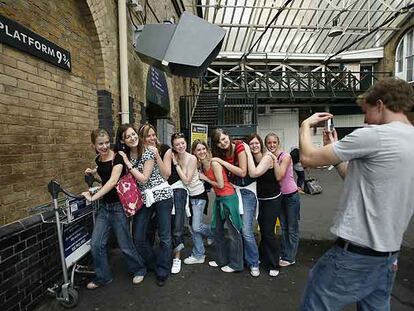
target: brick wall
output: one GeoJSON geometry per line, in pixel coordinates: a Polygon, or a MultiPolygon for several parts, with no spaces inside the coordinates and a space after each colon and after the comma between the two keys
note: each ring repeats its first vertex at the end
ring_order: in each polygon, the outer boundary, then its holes
{"type": "MultiPolygon", "coordinates": [[[[34,310],[43,300],[48,288],[52,288],[55,285],[61,285],[63,280],[56,226],[53,212],[45,212],[44,217],[51,223],[43,223],[40,215],[32,216],[7,225],[0,228],[0,303],[2,311],[13,310],[34,310]]],[[[91,215],[77,221],[91,234],[92,220],[91,215]]],[[[90,256],[86,255],[80,261],[84,264],[90,262],[90,256]]],[[[75,276],[75,286],[79,285],[80,277],[77,273],[75,276]]]]}
{"type": "MultiPolygon", "coordinates": [[[[47,182],[52,178],[57,178],[67,187],[75,192],[83,189],[80,172],[91,163],[94,156],[89,147],[89,131],[99,125],[107,128],[110,132],[114,132],[119,123],[119,81],[118,69],[117,12],[116,3],[110,0],[100,1],[96,0],[55,2],[43,1],[6,0],[0,3],[0,13],[21,24],[70,51],[72,58],[72,73],[64,71],[16,49],[0,44],[0,128],[2,132],[0,139],[0,226],[26,216],[31,207],[48,202],[49,196],[45,190],[47,182]]],[[[130,45],[129,50],[130,94],[130,121],[138,123],[141,119],[142,109],[145,104],[145,85],[148,66],[140,61],[130,45]]],[[[185,94],[189,80],[176,77],[167,77],[171,104],[171,118],[178,123],[178,97],[185,94]]],[[[172,8],[158,3],[152,3],[159,18],[171,14],[172,8]]],[[[148,14],[148,22],[156,22],[153,14],[148,14]]],[[[132,32],[128,43],[132,43],[132,32]]]]}
{"type": "Polygon", "coordinates": [[[57,245],[56,227],[50,224],[43,224],[39,216],[23,219],[0,228],[0,303],[2,311],[13,310],[32,310],[41,302],[47,289],[60,279],[62,273],[59,264],[59,255],[57,245]]]}
{"type": "MultiPolygon", "coordinates": [[[[62,279],[57,244],[55,225],[43,224],[39,215],[26,217],[31,208],[51,201],[45,185],[54,177],[74,193],[85,189],[82,173],[84,169],[92,163],[95,155],[90,148],[89,131],[101,125],[113,134],[120,122],[120,110],[117,2],[112,0],[73,0],[59,1],[37,0],[2,0],[0,4],[0,13],[69,51],[72,59],[72,71],[68,72],[47,63],[42,60],[0,43],[0,266],[0,300],[1,310],[32,310],[41,300],[47,288],[62,279]]],[[[129,28],[129,47],[128,54],[129,70],[130,122],[140,123],[146,100],[146,78],[149,66],[141,62],[132,47],[132,26],[128,16],[129,28]]],[[[190,80],[177,77],[167,77],[171,106],[170,117],[178,123],[178,98],[186,94],[190,80]]],[[[172,16],[179,20],[170,1],[150,1],[159,19],[172,16]]],[[[158,23],[152,13],[148,12],[147,23],[158,23]]]]}
{"type": "Polygon", "coordinates": [[[397,46],[399,42],[406,32],[414,26],[414,16],[410,17],[401,27],[399,31],[397,31],[387,43],[384,47],[384,55],[383,59],[379,63],[377,67],[379,71],[395,72],[395,55],[397,46]]]}
{"type": "Polygon", "coordinates": [[[57,178],[67,187],[75,191],[82,191],[82,171],[91,163],[91,153],[89,145],[89,131],[97,126],[97,69],[94,50],[90,48],[97,35],[85,17],[86,4],[82,5],[76,1],[3,1],[0,5],[0,14],[12,19],[42,36],[71,52],[72,62],[72,72],[65,71],[30,55],[0,43],[0,121],[2,134],[0,140],[0,225],[27,216],[30,207],[47,202],[50,199],[45,187],[50,178],[57,178]]]}
{"type": "Polygon", "coordinates": [[[112,139],[115,137],[114,129],[113,110],[113,106],[112,108],[113,102],[112,95],[110,92],[103,90],[99,90],[98,93],[98,112],[99,126],[100,128],[104,128],[108,130],[108,133],[112,139]]]}
{"type": "MultiPolygon", "coordinates": [[[[72,59],[72,72],[65,71],[16,49],[0,44],[0,149],[0,224],[6,224],[26,216],[31,207],[47,202],[49,198],[45,187],[50,178],[57,178],[64,185],[74,192],[83,191],[81,171],[92,163],[94,155],[90,148],[89,131],[101,124],[114,133],[120,122],[120,108],[117,3],[112,0],[74,0],[60,1],[34,0],[5,0],[0,2],[0,14],[10,18],[49,40],[70,51],[72,59]],[[97,100],[102,94],[106,94],[108,100],[97,100]]],[[[128,15],[129,39],[128,57],[129,67],[129,93],[132,105],[130,119],[137,123],[141,121],[141,103],[146,103],[146,77],[149,66],[141,62],[132,47],[133,27],[128,15]]],[[[177,77],[167,77],[171,107],[170,117],[179,127],[178,106],[179,97],[186,94],[190,80],[177,77]]],[[[166,17],[178,17],[170,1],[152,1],[151,4],[157,16],[161,21],[166,17]]],[[[155,16],[148,10],[147,23],[157,23],[155,16]]]]}

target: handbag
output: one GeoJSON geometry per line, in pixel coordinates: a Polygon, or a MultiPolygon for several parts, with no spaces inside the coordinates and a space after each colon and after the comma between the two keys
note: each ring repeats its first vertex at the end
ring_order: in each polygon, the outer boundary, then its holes
{"type": "Polygon", "coordinates": [[[322,187],[317,179],[311,178],[307,179],[306,179],[304,183],[304,189],[305,193],[313,195],[316,194],[320,194],[322,191],[322,187]]]}
{"type": "Polygon", "coordinates": [[[116,188],[118,195],[120,201],[123,207],[125,213],[127,217],[133,216],[137,211],[141,209],[143,205],[143,201],[142,194],[140,190],[137,185],[135,178],[133,177],[131,173],[127,173],[127,174],[121,177],[118,182],[116,188]]]}

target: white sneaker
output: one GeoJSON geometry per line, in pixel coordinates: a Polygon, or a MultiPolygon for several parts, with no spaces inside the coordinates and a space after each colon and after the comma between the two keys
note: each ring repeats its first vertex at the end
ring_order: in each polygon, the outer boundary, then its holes
{"type": "Polygon", "coordinates": [[[214,261],[210,261],[208,262],[209,266],[214,267],[218,267],[218,264],[214,261]]]}
{"type": "Polygon", "coordinates": [[[177,258],[174,258],[173,260],[173,264],[171,269],[171,273],[174,274],[178,274],[181,270],[181,260],[177,258]]]}
{"type": "Polygon", "coordinates": [[[273,269],[275,270],[270,270],[269,272],[269,276],[274,277],[278,276],[279,274],[279,270],[277,270],[273,269]]]}
{"type": "Polygon", "coordinates": [[[237,270],[235,270],[230,267],[226,265],[226,266],[221,267],[221,270],[224,272],[228,273],[232,273],[236,271],[237,270]]]}
{"type": "Polygon", "coordinates": [[[207,238],[206,241],[207,245],[210,246],[214,243],[214,239],[212,238],[207,238]]]}
{"type": "Polygon", "coordinates": [[[261,274],[260,273],[259,267],[251,267],[250,272],[251,276],[256,277],[257,277],[261,274]]]}
{"type": "Polygon", "coordinates": [[[184,264],[189,264],[187,265],[194,264],[203,264],[205,260],[205,256],[201,257],[202,258],[197,258],[192,255],[184,259],[184,264]]]}
{"type": "Polygon", "coordinates": [[[135,285],[140,283],[144,280],[144,276],[134,276],[133,279],[133,284],[135,284],[135,285]]]}
{"type": "Polygon", "coordinates": [[[279,265],[282,267],[287,267],[295,264],[295,261],[291,262],[287,261],[281,259],[280,261],[279,259],[279,265]]]}

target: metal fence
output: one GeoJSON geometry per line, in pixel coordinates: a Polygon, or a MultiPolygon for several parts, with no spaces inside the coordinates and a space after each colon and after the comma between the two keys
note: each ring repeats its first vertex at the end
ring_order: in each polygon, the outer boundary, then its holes
{"type": "Polygon", "coordinates": [[[324,91],[333,94],[338,91],[347,91],[354,93],[366,90],[370,86],[378,80],[385,77],[391,76],[391,72],[364,72],[342,71],[285,71],[263,70],[230,70],[226,71],[221,71],[220,75],[215,74],[208,72],[201,80],[203,90],[218,90],[220,94],[229,91],[241,91],[249,93],[254,92],[266,92],[272,97],[272,93],[281,92],[286,92],[292,94],[295,92],[308,92],[315,97],[315,91],[324,91]]]}

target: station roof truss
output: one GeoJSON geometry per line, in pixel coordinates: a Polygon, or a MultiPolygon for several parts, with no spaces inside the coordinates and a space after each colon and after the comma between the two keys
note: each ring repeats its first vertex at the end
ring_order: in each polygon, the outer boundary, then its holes
{"type": "Polygon", "coordinates": [[[359,42],[352,45],[346,52],[359,51],[372,51],[381,50],[394,33],[404,21],[413,16],[414,11],[412,7],[414,0],[200,0],[192,2],[202,18],[225,29],[226,35],[218,59],[236,59],[248,54],[250,58],[277,60],[288,60],[305,58],[321,61],[327,60],[345,47],[362,38],[359,42]],[[342,34],[332,37],[328,35],[335,23],[341,30],[342,34]],[[387,24],[383,25],[386,20],[391,20],[387,24]],[[376,32],[372,30],[381,26],[376,32]],[[395,19],[391,18],[398,15],[395,19]]]}

